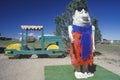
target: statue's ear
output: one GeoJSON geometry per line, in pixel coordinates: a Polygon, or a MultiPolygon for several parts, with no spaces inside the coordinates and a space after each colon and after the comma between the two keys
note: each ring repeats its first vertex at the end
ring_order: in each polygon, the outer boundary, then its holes
{"type": "Polygon", "coordinates": [[[79,11],[77,10],[75,10],[75,13],[79,13],[79,11]]]}
{"type": "Polygon", "coordinates": [[[75,10],[75,15],[79,15],[79,11],[77,10],[75,10]]]}
{"type": "Polygon", "coordinates": [[[75,12],[73,16],[74,17],[79,15],[79,11],[77,10],[75,10],[75,12]]]}

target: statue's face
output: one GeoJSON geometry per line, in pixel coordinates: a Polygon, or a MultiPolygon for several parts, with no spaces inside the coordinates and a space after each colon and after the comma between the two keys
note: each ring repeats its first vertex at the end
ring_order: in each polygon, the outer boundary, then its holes
{"type": "Polygon", "coordinates": [[[88,12],[87,12],[83,9],[80,11],[76,10],[74,15],[73,16],[73,24],[75,25],[82,26],[86,26],[90,24],[91,22],[90,17],[88,12]]]}

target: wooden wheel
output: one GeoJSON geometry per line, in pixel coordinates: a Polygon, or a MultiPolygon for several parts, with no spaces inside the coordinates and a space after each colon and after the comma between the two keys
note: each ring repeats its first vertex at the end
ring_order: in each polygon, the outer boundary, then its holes
{"type": "MultiPolygon", "coordinates": [[[[6,49],[15,49],[19,51],[20,51],[21,44],[19,43],[14,43],[16,44],[11,44],[6,47],[6,49]]],[[[18,55],[14,56],[8,56],[9,59],[13,59],[19,57],[21,55],[18,55]]],[[[5,51],[5,54],[7,54],[11,53],[11,51],[5,51]]]]}
{"type": "Polygon", "coordinates": [[[47,50],[50,50],[59,49],[59,46],[55,44],[50,44],[49,46],[48,44],[47,50]]]}

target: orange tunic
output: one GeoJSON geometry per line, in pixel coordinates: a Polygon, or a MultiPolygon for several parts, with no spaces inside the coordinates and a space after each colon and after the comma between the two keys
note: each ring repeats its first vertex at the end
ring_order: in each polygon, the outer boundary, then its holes
{"type": "Polygon", "coordinates": [[[90,53],[86,60],[83,60],[81,56],[81,54],[82,46],[80,41],[82,34],[81,34],[78,32],[73,32],[72,34],[74,41],[74,43],[70,43],[70,49],[71,61],[74,66],[78,66],[80,63],[81,65],[85,64],[86,66],[91,65],[92,65],[93,61],[93,54],[91,51],[90,53]]]}

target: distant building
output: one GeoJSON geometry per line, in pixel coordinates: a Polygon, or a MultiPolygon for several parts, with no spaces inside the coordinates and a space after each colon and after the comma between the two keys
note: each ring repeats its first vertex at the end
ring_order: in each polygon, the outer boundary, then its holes
{"type": "Polygon", "coordinates": [[[101,43],[102,44],[110,44],[111,42],[109,40],[105,39],[103,39],[101,43]]]}
{"type": "Polygon", "coordinates": [[[114,40],[110,40],[110,43],[113,44],[114,42],[114,40]]]}

